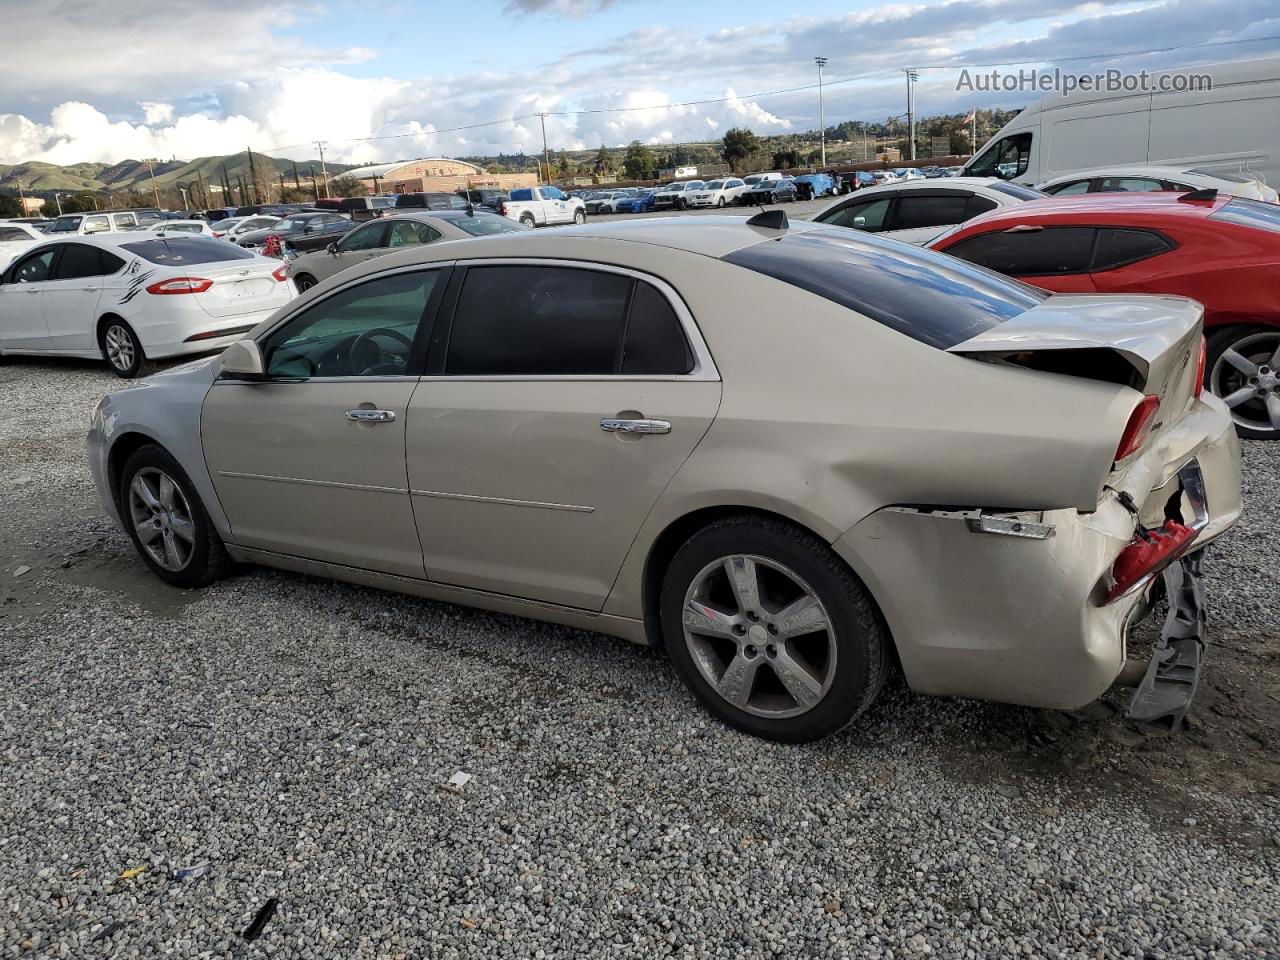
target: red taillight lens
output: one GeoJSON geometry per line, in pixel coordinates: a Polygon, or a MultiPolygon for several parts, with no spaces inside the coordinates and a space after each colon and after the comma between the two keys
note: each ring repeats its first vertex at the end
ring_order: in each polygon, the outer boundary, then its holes
{"type": "Polygon", "coordinates": [[[1194,397],[1199,398],[1203,391],[1206,366],[1207,352],[1207,340],[1202,335],[1194,384],[1194,397]]]}
{"type": "Polygon", "coordinates": [[[146,291],[151,294],[163,295],[184,294],[193,294],[207,291],[212,285],[213,281],[205,278],[187,277],[178,277],[156,283],[146,287],[146,291]]]}
{"type": "Polygon", "coordinates": [[[1108,592],[1105,603],[1109,603],[1120,597],[1146,576],[1161,569],[1178,556],[1186,545],[1196,536],[1196,531],[1176,521],[1166,520],[1162,527],[1147,533],[1148,539],[1137,536],[1128,544],[1114,562],[1112,570],[1113,585],[1108,592]]]}
{"type": "Polygon", "coordinates": [[[507,207],[506,203],[500,203],[498,208],[500,215],[505,216],[507,215],[507,207]]]}
{"type": "Polygon", "coordinates": [[[1132,412],[1114,456],[1115,462],[1124,459],[1142,447],[1150,432],[1156,414],[1160,405],[1159,397],[1147,394],[1132,412]]]}
{"type": "Polygon", "coordinates": [[[279,282],[285,282],[289,277],[289,264],[286,264],[272,272],[272,277],[279,282]]]}

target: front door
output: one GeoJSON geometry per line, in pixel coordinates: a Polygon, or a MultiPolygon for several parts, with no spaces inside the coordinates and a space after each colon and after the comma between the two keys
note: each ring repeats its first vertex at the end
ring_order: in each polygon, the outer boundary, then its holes
{"type": "Polygon", "coordinates": [[[683,306],[663,288],[625,272],[534,263],[472,267],[455,280],[460,289],[443,357],[433,351],[427,376],[411,400],[407,440],[409,482],[429,580],[599,611],[643,521],[669,481],[703,437],[719,406],[720,384],[683,306]]]}
{"type": "Polygon", "coordinates": [[[0,350],[19,352],[26,350],[49,350],[50,339],[43,309],[43,294],[51,277],[58,247],[48,247],[18,260],[5,275],[6,282],[0,285],[0,350]]]}
{"type": "Polygon", "coordinates": [[[388,224],[381,222],[373,222],[360,227],[352,231],[337,242],[335,252],[327,255],[332,259],[324,263],[325,269],[318,279],[324,279],[357,264],[373,258],[385,252],[388,224]]]}
{"type": "Polygon", "coordinates": [[[417,381],[414,365],[422,347],[414,345],[434,309],[448,269],[410,268],[340,288],[258,338],[267,377],[265,382],[217,380],[204,402],[201,425],[205,455],[217,494],[239,545],[382,572],[422,578],[422,557],[407,486],[404,451],[407,416],[417,381]]]}

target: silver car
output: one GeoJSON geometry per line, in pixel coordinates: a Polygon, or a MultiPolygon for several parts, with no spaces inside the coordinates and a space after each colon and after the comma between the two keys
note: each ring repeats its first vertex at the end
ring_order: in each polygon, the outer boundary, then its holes
{"type": "Polygon", "coordinates": [[[1139,695],[1147,717],[1180,717],[1189,702],[1204,636],[1199,562],[1205,548],[1237,520],[1241,506],[1238,446],[1228,409],[1196,383],[1203,313],[1196,303],[1176,297],[1053,296],[929,250],[767,211],[752,218],[642,219],[417,246],[353,267],[296,299],[214,360],[182,366],[105,397],[95,412],[87,444],[100,498],[159,578],[186,588],[209,583],[236,561],[262,564],[615,634],[642,644],[663,645],[691,690],[717,716],[748,733],[784,741],[810,740],[845,726],[869,706],[895,663],[913,690],[1059,708],[1078,708],[1106,691],[1126,664],[1126,634],[1164,587],[1177,614],[1139,695]]]}
{"type": "Polygon", "coordinates": [[[356,228],[321,250],[301,255],[289,263],[289,272],[299,291],[303,291],[354,265],[409,247],[441,241],[528,230],[528,226],[479,208],[472,213],[464,210],[409,212],[379,219],[356,228]]]}

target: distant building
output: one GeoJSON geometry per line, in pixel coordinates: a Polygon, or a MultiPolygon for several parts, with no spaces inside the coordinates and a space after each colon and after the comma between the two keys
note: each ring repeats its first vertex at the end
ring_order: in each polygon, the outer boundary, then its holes
{"type": "Polygon", "coordinates": [[[41,214],[44,205],[46,201],[41,197],[28,197],[24,196],[21,200],[22,216],[36,216],[41,214]]]}
{"type": "Polygon", "coordinates": [[[537,185],[537,176],[531,173],[509,174],[491,174],[474,164],[450,158],[424,158],[356,168],[337,175],[332,179],[356,179],[365,183],[370,193],[452,192],[468,188],[494,188],[506,190],[537,185]]]}

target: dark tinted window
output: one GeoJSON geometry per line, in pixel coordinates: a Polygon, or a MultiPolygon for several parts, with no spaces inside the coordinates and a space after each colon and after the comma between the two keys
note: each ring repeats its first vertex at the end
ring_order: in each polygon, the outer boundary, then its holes
{"type": "Polygon", "coordinates": [[[967,202],[965,219],[970,219],[983,213],[988,212],[996,208],[997,204],[988,198],[974,194],[969,197],[967,202]]]}
{"type": "Polygon", "coordinates": [[[947,249],[945,253],[1011,276],[1061,275],[1087,272],[1090,268],[1095,231],[1093,227],[1050,227],[1027,231],[1003,231],[983,234],[965,239],[947,249]]]}
{"type": "Polygon", "coordinates": [[[0,242],[27,241],[33,238],[25,232],[18,228],[0,226],[0,242]]]}
{"type": "Polygon", "coordinates": [[[694,360],[682,326],[668,299],[649,283],[637,282],[628,316],[621,369],[621,374],[640,375],[684,374],[692,371],[694,360]]]}
{"type": "Polygon", "coordinates": [[[80,244],[68,244],[63,247],[62,254],[55,271],[54,280],[68,280],[100,276],[105,272],[101,253],[98,248],[80,244]]]}
{"type": "Polygon", "coordinates": [[[527,201],[532,199],[532,193],[531,189],[523,188],[525,189],[517,189],[510,191],[509,198],[512,201],[527,201]]]}
{"type": "Polygon", "coordinates": [[[37,282],[49,279],[51,265],[57,248],[48,248],[19,262],[12,272],[11,277],[11,282],[37,282]]]}
{"type": "Polygon", "coordinates": [[[223,240],[203,237],[164,237],[145,241],[122,244],[120,248],[153,263],[176,266],[182,266],[253,258],[254,254],[223,240]]]}
{"type": "Polygon", "coordinates": [[[384,276],[335,293],[305,310],[272,333],[261,345],[267,372],[276,377],[398,376],[407,373],[411,346],[440,273],[435,269],[384,276]]]}
{"type": "Polygon", "coordinates": [[[1268,231],[1280,234],[1280,205],[1245,199],[1234,198],[1209,218],[1268,231]]]}
{"type": "Polygon", "coordinates": [[[1007,180],[1025,173],[1029,164],[1029,158],[1033,134],[1028,132],[1011,135],[1004,138],[982,153],[965,171],[969,176],[995,176],[1007,180]]]}
{"type": "Polygon", "coordinates": [[[1046,293],[953,260],[929,250],[918,249],[883,239],[836,230],[821,229],[788,235],[776,241],[761,242],[727,255],[724,260],[781,280],[854,310],[916,340],[944,349],[968,339],[1030,309],[1046,297],[1046,293]]]}
{"type": "Polygon", "coordinates": [[[836,226],[846,227],[873,232],[882,231],[890,204],[890,197],[880,197],[846,205],[821,218],[820,222],[836,226]]]}
{"type": "Polygon", "coordinates": [[[899,198],[896,212],[894,216],[893,229],[911,229],[955,224],[966,220],[967,196],[904,196],[899,198]]]}
{"type": "Polygon", "coordinates": [[[589,270],[530,266],[495,266],[470,269],[458,300],[446,355],[446,375],[581,375],[614,373],[631,280],[625,276],[589,270]]]}
{"type": "Polygon", "coordinates": [[[1127,229],[1100,229],[1093,262],[1093,271],[1105,270],[1142,260],[1171,249],[1173,245],[1162,236],[1145,230],[1127,229]]]}

